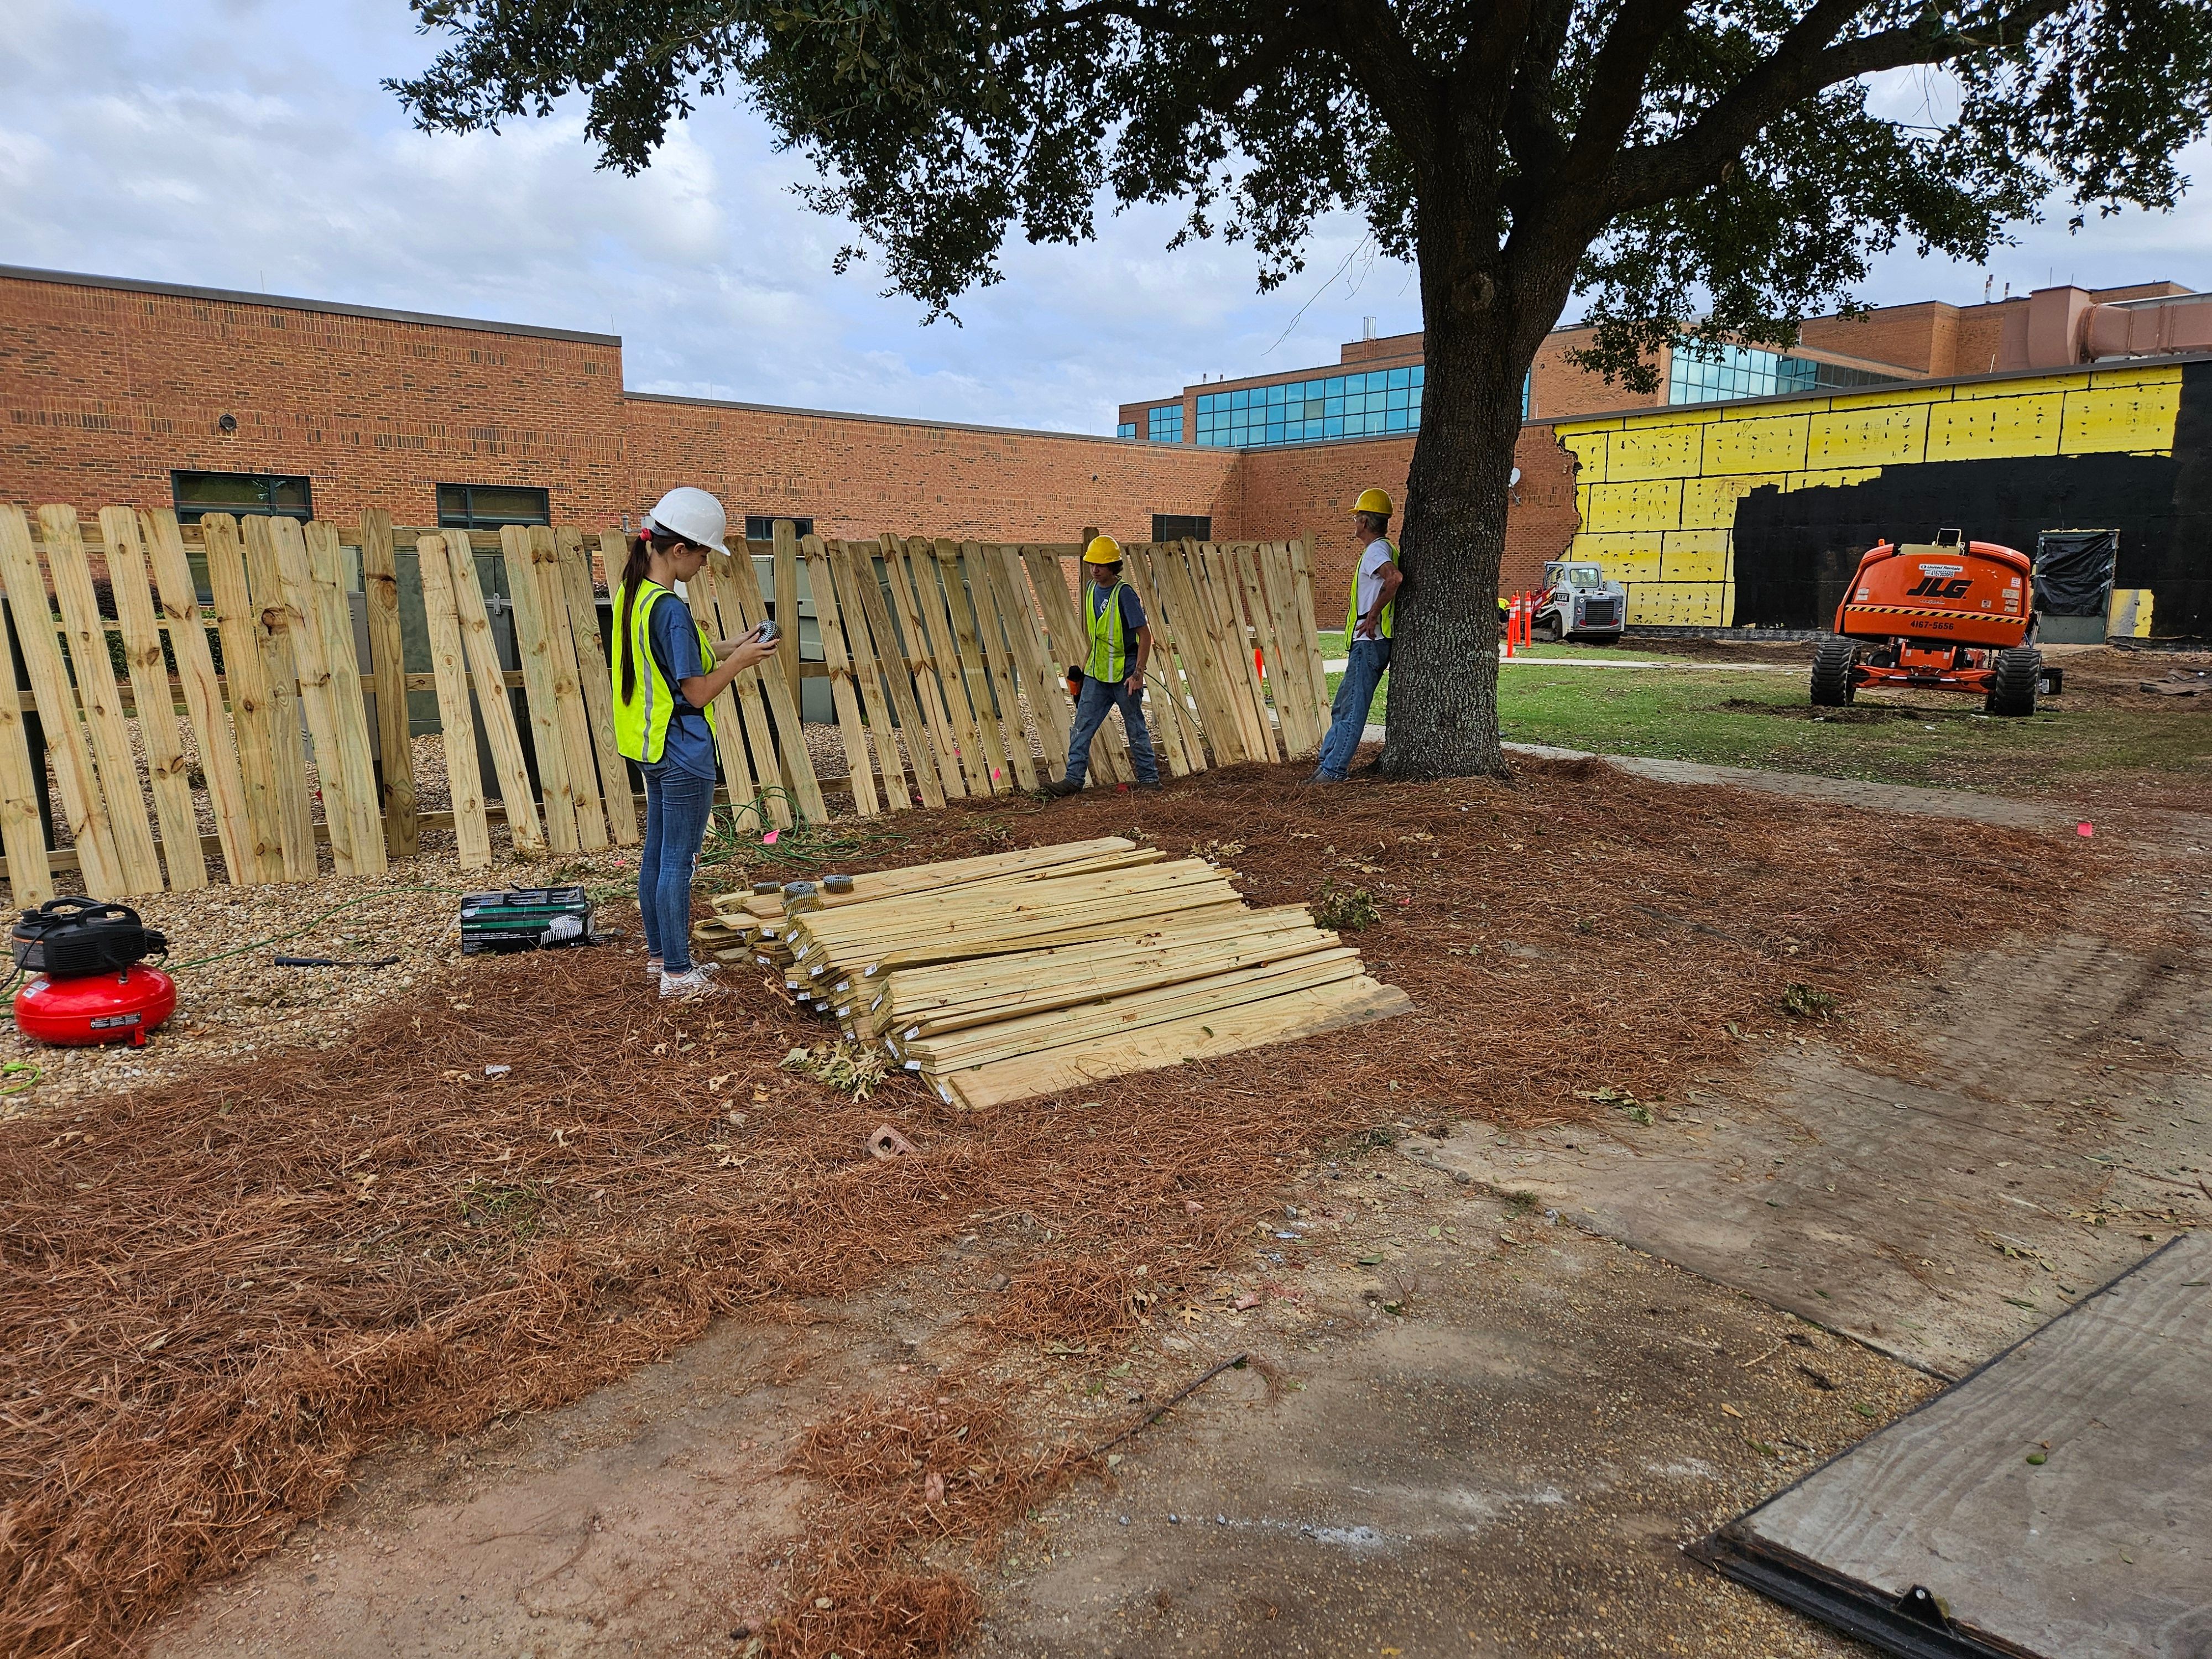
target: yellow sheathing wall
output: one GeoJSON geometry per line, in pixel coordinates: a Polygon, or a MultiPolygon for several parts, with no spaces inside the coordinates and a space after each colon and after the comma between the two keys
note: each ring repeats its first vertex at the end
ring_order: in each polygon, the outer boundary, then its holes
{"type": "Polygon", "coordinates": [[[1734,619],[1733,528],[1737,501],[1756,488],[1801,489],[1864,483],[1888,466],[1943,460],[2114,453],[2170,454],[2182,383],[2179,367],[2134,367],[2109,370],[2080,369],[1961,386],[1912,384],[1771,403],[1644,413],[1556,424],[1554,431],[1579,462],[1576,494],[1582,522],[1571,556],[1595,561],[1627,587],[1631,625],[1728,626],[1734,619]]]}

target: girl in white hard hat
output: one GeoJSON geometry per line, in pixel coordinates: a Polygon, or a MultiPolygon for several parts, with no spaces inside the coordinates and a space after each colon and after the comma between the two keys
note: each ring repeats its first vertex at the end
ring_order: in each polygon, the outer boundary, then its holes
{"type": "Polygon", "coordinates": [[[647,819],[640,861],[639,898],[651,973],[663,998],[690,999],[718,988],[690,958],[691,883],[716,789],[712,703],[739,673],[773,657],[777,645],[757,633],[737,641],[711,641],[674,587],[696,577],[710,550],[726,551],[726,516],[720,501],[705,490],[684,486],[667,492],[653,507],[630,546],[616,597],[611,670],[616,733],[619,752],[638,763],[646,784],[647,819]]]}

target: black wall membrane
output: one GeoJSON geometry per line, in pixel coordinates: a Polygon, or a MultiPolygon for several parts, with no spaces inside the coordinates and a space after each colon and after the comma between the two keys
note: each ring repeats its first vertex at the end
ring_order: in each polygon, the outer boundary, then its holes
{"type": "Polygon", "coordinates": [[[1735,525],[1735,624],[1808,629],[1829,627],[1861,555],[1881,539],[1931,542],[1941,526],[1957,526],[1970,538],[2000,543],[2033,556],[2044,530],[2106,527],[2120,532],[2117,586],[2154,591],[2153,631],[2160,638],[2212,636],[2212,362],[2185,364],[2172,458],[2114,454],[2002,459],[1893,465],[1862,484],[1784,491],[1771,486],[1756,489],[1737,503],[1735,525]]]}

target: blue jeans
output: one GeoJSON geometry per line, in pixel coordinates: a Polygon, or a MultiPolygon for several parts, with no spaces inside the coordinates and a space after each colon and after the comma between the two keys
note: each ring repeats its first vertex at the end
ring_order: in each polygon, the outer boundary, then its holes
{"type": "Polygon", "coordinates": [[[1129,694],[1123,681],[1103,682],[1086,674],[1077,703],[1066,773],[1068,781],[1079,785],[1085,780],[1091,743],[1111,708],[1120,708],[1128,744],[1139,780],[1147,785],[1160,781],[1154,751],[1143,714],[1140,695],[1129,694]]]}
{"type": "Polygon", "coordinates": [[[1332,722],[1319,751],[1316,775],[1336,781],[1347,781],[1350,765],[1362,737],[1375,694],[1391,659],[1392,641],[1388,639],[1361,639],[1352,640],[1348,654],[1348,663],[1332,706],[1332,722]]]}
{"type": "Polygon", "coordinates": [[[645,780],[647,816],[640,860],[638,896],[648,954],[659,958],[670,975],[690,969],[691,883],[714,799],[714,780],[665,768],[641,768],[645,780]]]}

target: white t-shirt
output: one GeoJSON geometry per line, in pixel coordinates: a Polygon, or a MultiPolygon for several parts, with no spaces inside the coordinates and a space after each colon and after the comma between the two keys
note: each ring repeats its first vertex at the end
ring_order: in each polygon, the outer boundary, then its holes
{"type": "Polygon", "coordinates": [[[1379,538],[1368,544],[1363,552],[1358,567],[1357,581],[1355,629],[1358,628],[1373,608],[1382,587],[1381,570],[1384,565],[1395,562],[1395,549],[1388,539],[1379,538]]]}

